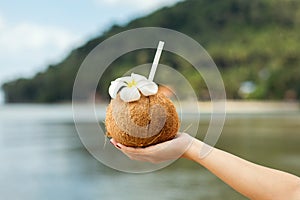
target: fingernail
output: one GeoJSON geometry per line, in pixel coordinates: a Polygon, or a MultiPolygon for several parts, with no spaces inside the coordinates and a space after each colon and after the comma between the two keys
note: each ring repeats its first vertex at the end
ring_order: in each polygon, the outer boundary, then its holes
{"type": "Polygon", "coordinates": [[[117,143],[116,146],[117,148],[121,149],[121,147],[119,143],[117,143]]]}

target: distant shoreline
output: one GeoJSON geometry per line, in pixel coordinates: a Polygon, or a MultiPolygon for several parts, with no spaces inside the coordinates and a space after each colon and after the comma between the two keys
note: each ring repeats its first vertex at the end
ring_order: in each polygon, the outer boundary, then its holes
{"type": "MultiPolygon", "coordinates": [[[[291,102],[283,101],[245,101],[231,100],[227,100],[225,105],[226,113],[250,113],[248,114],[255,113],[270,113],[291,112],[299,112],[300,110],[300,103],[295,101],[291,102]]],[[[201,113],[211,113],[213,109],[213,103],[209,101],[210,102],[198,102],[198,109],[199,107],[201,113]]],[[[182,102],[180,105],[182,110],[186,112],[191,112],[191,113],[195,112],[195,108],[190,106],[191,105],[187,102],[182,102]]]]}
{"type": "MultiPolygon", "coordinates": [[[[74,123],[74,113],[72,109],[72,102],[62,102],[64,103],[48,104],[6,104],[0,105],[0,121],[7,121],[12,120],[24,122],[33,119],[39,120],[45,123],[74,123]]],[[[293,120],[300,120],[300,104],[296,102],[268,101],[236,101],[228,100],[226,104],[226,119],[257,118],[273,118],[293,120]]],[[[201,118],[201,120],[207,121],[211,119],[212,113],[216,116],[222,117],[225,111],[222,107],[212,112],[212,102],[193,102],[183,101],[177,108],[178,114],[185,120],[193,120],[201,118]],[[198,106],[198,109],[194,108],[198,106]]],[[[82,103],[75,104],[76,107],[76,122],[85,123],[94,122],[96,116],[98,121],[103,121],[105,118],[108,102],[102,102],[95,105],[91,104],[91,102],[82,103]]]]}
{"type": "MultiPolygon", "coordinates": [[[[225,106],[226,104],[226,113],[267,113],[290,112],[300,112],[300,102],[294,101],[288,102],[290,101],[259,101],[253,100],[249,101],[231,100],[227,100],[225,106]]],[[[52,106],[65,106],[69,105],[72,106],[72,102],[63,102],[59,103],[12,103],[0,104],[0,107],[16,107],[21,106],[23,107],[27,105],[30,107],[41,106],[45,105],[52,106]]],[[[198,111],[194,106],[197,105],[196,103],[190,104],[192,103],[188,101],[184,101],[179,104],[175,102],[175,106],[180,109],[186,113],[194,113],[198,111]]],[[[213,109],[213,103],[209,101],[199,101],[198,106],[200,113],[211,113],[213,109]]],[[[96,107],[98,106],[103,108],[107,106],[109,102],[97,102],[96,107]]],[[[86,106],[90,105],[92,102],[78,102],[77,105],[86,106]]]]}

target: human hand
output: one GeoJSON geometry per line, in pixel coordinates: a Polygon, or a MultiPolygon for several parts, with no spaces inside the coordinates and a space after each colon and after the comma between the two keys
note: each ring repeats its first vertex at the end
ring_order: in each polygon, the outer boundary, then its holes
{"type": "Polygon", "coordinates": [[[114,139],[112,138],[110,141],[113,145],[121,151],[131,159],[134,160],[151,162],[152,163],[160,163],[165,161],[178,159],[180,157],[185,157],[185,153],[192,143],[193,143],[194,139],[193,137],[186,133],[178,133],[174,139],[161,143],[144,148],[138,148],[128,147],[123,145],[119,143],[114,139]]]}

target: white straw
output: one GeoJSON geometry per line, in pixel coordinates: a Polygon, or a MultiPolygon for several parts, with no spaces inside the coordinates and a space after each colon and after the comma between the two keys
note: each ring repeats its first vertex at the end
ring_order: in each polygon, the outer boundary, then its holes
{"type": "Polygon", "coordinates": [[[151,69],[148,80],[153,81],[159,61],[161,54],[163,49],[164,43],[163,41],[159,41],[159,42],[156,53],[154,59],[151,69]]]}

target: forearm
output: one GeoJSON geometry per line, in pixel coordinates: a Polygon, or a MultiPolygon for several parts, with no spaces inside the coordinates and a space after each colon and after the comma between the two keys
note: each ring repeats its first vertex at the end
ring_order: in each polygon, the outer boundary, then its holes
{"type": "Polygon", "coordinates": [[[237,191],[251,199],[300,199],[295,196],[299,195],[300,185],[300,179],[297,177],[287,173],[272,169],[261,166],[255,164],[223,151],[214,148],[209,155],[202,159],[200,157],[200,151],[203,144],[201,141],[195,140],[192,146],[185,154],[186,157],[197,162],[209,170],[233,188],[237,191]]]}

